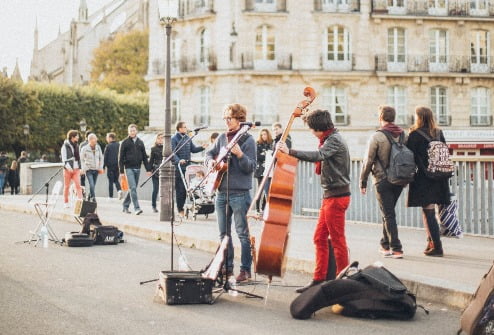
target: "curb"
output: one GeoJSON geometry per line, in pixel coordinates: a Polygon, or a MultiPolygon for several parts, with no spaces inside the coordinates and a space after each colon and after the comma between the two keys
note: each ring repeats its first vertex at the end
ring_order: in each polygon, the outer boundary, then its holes
{"type": "MultiPolygon", "coordinates": [[[[462,309],[466,308],[472,298],[472,294],[453,287],[452,283],[448,282],[435,281],[428,278],[417,278],[410,274],[396,273],[396,276],[403,282],[410,292],[416,295],[417,299],[443,304],[452,307],[462,309]]],[[[158,240],[169,241],[171,238],[171,233],[148,228],[114,222],[107,219],[107,224],[116,226],[126,234],[150,240],[158,240]]],[[[200,250],[212,253],[216,252],[218,245],[218,240],[199,239],[188,236],[175,233],[176,239],[180,241],[180,245],[186,247],[200,250]]],[[[296,258],[287,258],[286,270],[304,272],[310,274],[314,270],[315,262],[296,258]]],[[[33,215],[36,215],[35,210],[25,206],[22,207],[11,204],[0,204],[0,208],[8,211],[17,212],[33,215]]],[[[51,218],[67,222],[74,222],[73,215],[54,211],[51,218]]]]}

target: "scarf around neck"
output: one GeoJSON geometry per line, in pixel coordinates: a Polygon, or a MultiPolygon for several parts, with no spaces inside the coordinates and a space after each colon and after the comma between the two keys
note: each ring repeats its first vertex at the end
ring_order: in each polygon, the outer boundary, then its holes
{"type": "MultiPolygon", "coordinates": [[[[318,148],[321,148],[324,144],[325,140],[335,131],[336,131],[336,128],[332,128],[327,130],[326,130],[319,139],[319,143],[318,148]]],[[[317,175],[321,175],[321,167],[322,163],[321,161],[317,161],[316,163],[315,161],[315,172],[317,175]]]]}
{"type": "Polygon", "coordinates": [[[226,134],[228,140],[228,144],[238,132],[240,129],[239,127],[239,129],[228,131],[227,130],[226,134]]]}

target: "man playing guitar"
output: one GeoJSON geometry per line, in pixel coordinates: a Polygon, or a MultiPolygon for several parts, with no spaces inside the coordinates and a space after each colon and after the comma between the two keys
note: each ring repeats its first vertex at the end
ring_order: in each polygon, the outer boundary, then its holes
{"type": "MultiPolygon", "coordinates": [[[[252,260],[250,239],[246,215],[252,199],[250,192],[252,187],[253,173],[256,167],[256,146],[254,138],[249,133],[244,133],[239,140],[231,149],[231,155],[227,155],[226,170],[218,186],[215,205],[216,207],[217,219],[221,240],[228,232],[230,236],[228,247],[228,254],[225,270],[229,276],[233,274],[233,266],[234,252],[231,240],[231,232],[232,216],[235,223],[235,229],[241,243],[241,260],[240,273],[236,278],[237,282],[248,281],[251,277],[251,268],[252,260]]],[[[232,104],[227,106],[223,114],[223,119],[227,128],[227,132],[220,135],[206,154],[205,164],[211,169],[219,168],[222,164],[214,160],[242,128],[240,123],[246,121],[247,109],[239,104],[232,104]]]]}

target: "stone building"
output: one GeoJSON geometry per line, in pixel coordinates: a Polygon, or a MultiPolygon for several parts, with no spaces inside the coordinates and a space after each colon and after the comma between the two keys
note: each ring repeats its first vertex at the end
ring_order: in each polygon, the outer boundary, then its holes
{"type": "MultiPolygon", "coordinates": [[[[173,24],[171,51],[171,66],[172,124],[180,118],[194,125],[209,123],[211,131],[223,130],[222,114],[223,106],[232,102],[244,103],[249,111],[249,119],[260,121],[269,127],[275,121],[286,123],[302,95],[303,87],[311,85],[319,94],[312,107],[327,109],[332,113],[336,125],[347,140],[353,156],[361,157],[368,137],[377,127],[377,105],[392,104],[398,112],[397,123],[407,129],[412,123],[415,105],[430,105],[456,154],[494,155],[494,129],[493,125],[494,79],[493,35],[494,29],[494,0],[324,0],[298,1],[276,0],[180,0],[179,20],[173,24]]],[[[149,5],[150,15],[150,51],[148,77],[150,92],[150,128],[164,128],[165,32],[159,23],[157,0],[152,0],[149,5]]],[[[296,148],[314,144],[300,120],[296,120],[291,132],[296,148]]]]}
{"type": "Polygon", "coordinates": [[[63,33],[59,31],[57,38],[40,49],[38,42],[38,27],[36,23],[34,34],[34,46],[29,79],[44,82],[54,82],[69,85],[86,85],[90,79],[91,63],[93,56],[93,50],[99,46],[100,42],[119,32],[137,29],[142,30],[148,28],[148,0],[112,0],[102,8],[89,15],[86,0],[80,0],[77,19],[71,21],[69,31],[63,33]]]}

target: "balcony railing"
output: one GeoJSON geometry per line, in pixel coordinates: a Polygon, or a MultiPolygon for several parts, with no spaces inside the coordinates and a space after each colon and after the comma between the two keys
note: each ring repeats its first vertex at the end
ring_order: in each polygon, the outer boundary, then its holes
{"type": "Polygon", "coordinates": [[[449,126],[451,125],[451,121],[452,119],[451,115],[438,115],[437,117],[437,121],[440,126],[449,126]]]}
{"type": "Polygon", "coordinates": [[[379,14],[401,15],[424,16],[456,16],[463,17],[467,16],[476,17],[485,17],[494,16],[494,0],[487,1],[485,8],[477,7],[474,2],[467,0],[448,0],[446,6],[442,7],[434,5],[434,1],[426,0],[405,0],[405,6],[392,6],[392,0],[372,0],[372,14],[379,14]]]}
{"type": "Polygon", "coordinates": [[[214,0],[184,0],[179,2],[179,18],[186,18],[195,16],[199,16],[207,14],[214,14],[214,0]]]}
{"type": "Polygon", "coordinates": [[[265,4],[260,4],[255,2],[255,0],[245,0],[245,9],[246,11],[267,12],[285,12],[287,11],[286,0],[279,0],[275,1],[274,0],[272,4],[267,3],[265,4]]]}
{"type": "Polygon", "coordinates": [[[328,4],[325,3],[321,0],[314,0],[314,11],[317,12],[340,13],[351,13],[360,12],[360,0],[356,0],[342,1],[334,0],[328,4]],[[347,3],[340,3],[345,2],[347,3]]]}
{"type": "Polygon", "coordinates": [[[355,54],[342,54],[336,55],[335,59],[328,59],[328,55],[326,53],[322,53],[320,59],[321,70],[332,71],[350,71],[354,69],[355,65],[355,54]]]}
{"type": "Polygon", "coordinates": [[[458,73],[494,73],[494,57],[482,57],[479,61],[475,58],[467,56],[440,56],[414,55],[400,56],[396,57],[384,54],[380,54],[376,56],[376,71],[399,72],[443,72],[447,73],[451,72],[458,73]],[[392,61],[400,58],[401,61],[392,61]]]}
{"type": "Polygon", "coordinates": [[[492,115],[471,115],[470,118],[470,125],[473,126],[490,126],[492,125],[493,117],[492,115]]]}
{"type": "Polygon", "coordinates": [[[240,55],[240,65],[241,69],[248,70],[273,70],[271,71],[280,70],[292,70],[292,54],[277,53],[274,60],[258,60],[254,59],[253,54],[249,52],[245,52],[240,55]]]}

